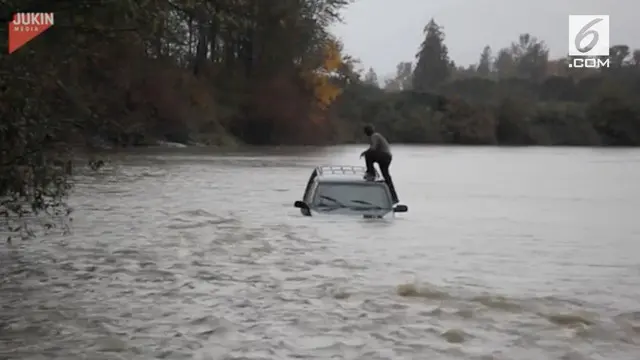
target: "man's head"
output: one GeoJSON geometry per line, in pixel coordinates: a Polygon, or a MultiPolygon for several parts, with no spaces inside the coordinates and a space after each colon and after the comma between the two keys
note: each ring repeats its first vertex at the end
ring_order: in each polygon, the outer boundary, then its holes
{"type": "Polygon", "coordinates": [[[368,124],[364,126],[364,131],[365,135],[370,136],[374,133],[374,129],[373,125],[369,124],[368,124]]]}

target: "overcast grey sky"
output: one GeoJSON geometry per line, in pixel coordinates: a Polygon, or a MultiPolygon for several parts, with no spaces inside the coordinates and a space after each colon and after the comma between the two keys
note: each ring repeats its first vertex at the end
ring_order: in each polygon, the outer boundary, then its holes
{"type": "Polygon", "coordinates": [[[347,53],[361,60],[365,68],[373,67],[381,78],[394,73],[396,64],[402,61],[412,61],[423,38],[423,28],[432,16],[444,28],[445,40],[451,58],[461,66],[476,63],[484,46],[489,45],[495,51],[517,40],[519,34],[527,32],[545,41],[550,49],[550,57],[555,58],[566,56],[568,49],[568,14],[610,15],[610,35],[611,45],[626,44],[634,48],[640,48],[640,0],[428,0],[357,0],[343,11],[344,23],[334,26],[334,33],[344,42],[347,53]]]}

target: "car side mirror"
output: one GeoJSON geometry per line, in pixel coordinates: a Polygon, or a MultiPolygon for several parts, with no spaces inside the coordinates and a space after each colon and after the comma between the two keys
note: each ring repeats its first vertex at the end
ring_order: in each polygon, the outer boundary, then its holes
{"type": "Polygon", "coordinates": [[[398,213],[402,212],[406,212],[408,211],[408,207],[405,205],[396,205],[393,210],[394,212],[398,213]]]}
{"type": "Polygon", "coordinates": [[[294,203],[294,207],[302,209],[307,209],[309,208],[307,204],[305,202],[301,201],[295,201],[294,203]]]}

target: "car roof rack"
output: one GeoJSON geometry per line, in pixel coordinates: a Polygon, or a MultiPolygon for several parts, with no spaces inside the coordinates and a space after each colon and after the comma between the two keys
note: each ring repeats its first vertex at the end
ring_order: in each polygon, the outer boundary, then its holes
{"type": "MultiPolygon", "coordinates": [[[[366,172],[366,166],[340,165],[324,165],[316,167],[316,171],[318,176],[329,175],[364,175],[366,172]]],[[[375,170],[376,178],[379,177],[377,170],[375,170]]]]}

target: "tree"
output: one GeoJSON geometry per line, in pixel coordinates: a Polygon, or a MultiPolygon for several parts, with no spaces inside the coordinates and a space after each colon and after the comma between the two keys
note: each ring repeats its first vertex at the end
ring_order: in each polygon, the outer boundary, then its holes
{"type": "Polygon", "coordinates": [[[396,73],[394,77],[385,81],[385,89],[391,91],[396,91],[407,90],[411,89],[412,83],[412,76],[413,64],[410,62],[400,62],[396,67],[396,73]]]}
{"type": "Polygon", "coordinates": [[[449,77],[452,70],[447,48],[444,42],[444,34],[441,27],[436,23],[434,19],[431,19],[424,29],[425,38],[416,57],[417,60],[413,75],[412,88],[418,91],[426,91],[434,89],[445,82],[449,77]]]}
{"type": "Polygon", "coordinates": [[[519,36],[519,42],[511,44],[511,55],[515,65],[515,69],[518,76],[537,82],[542,81],[546,75],[549,52],[545,44],[529,34],[523,34],[519,36]]]}
{"type": "Polygon", "coordinates": [[[493,66],[499,78],[504,78],[515,75],[515,63],[514,58],[509,50],[510,49],[502,48],[498,53],[495,59],[493,66]]]}
{"type": "Polygon", "coordinates": [[[485,46],[481,54],[479,62],[477,67],[477,71],[478,75],[485,77],[489,76],[492,70],[491,67],[492,56],[491,52],[491,48],[489,46],[485,46]]]}
{"type": "Polygon", "coordinates": [[[380,85],[379,84],[377,75],[373,68],[370,67],[364,78],[364,83],[375,87],[379,87],[380,85]]]}
{"type": "Polygon", "coordinates": [[[412,62],[402,62],[397,65],[396,70],[396,79],[399,83],[402,90],[410,90],[412,85],[412,78],[413,66],[412,62]]]}
{"type": "Polygon", "coordinates": [[[610,53],[609,57],[610,61],[612,67],[616,68],[620,68],[626,65],[628,58],[633,54],[631,54],[629,46],[625,45],[615,45],[610,48],[610,53]]]}
{"type": "Polygon", "coordinates": [[[633,51],[632,60],[632,64],[636,66],[636,67],[640,67],[640,49],[633,51]]]}

